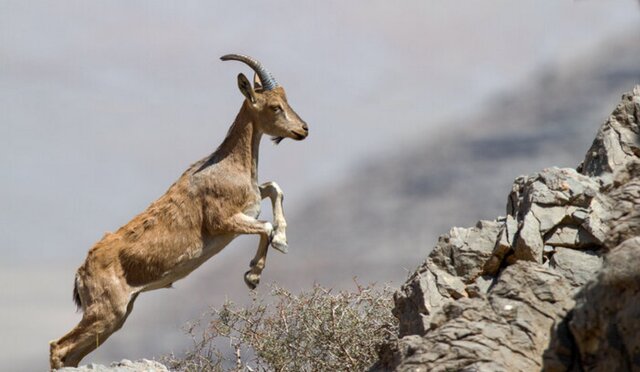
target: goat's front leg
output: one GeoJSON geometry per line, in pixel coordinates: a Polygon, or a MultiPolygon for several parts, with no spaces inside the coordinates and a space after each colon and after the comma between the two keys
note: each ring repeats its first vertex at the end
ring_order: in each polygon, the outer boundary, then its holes
{"type": "Polygon", "coordinates": [[[255,257],[251,260],[250,265],[250,270],[244,274],[244,279],[247,286],[252,290],[256,288],[260,281],[261,274],[265,266],[267,253],[269,244],[269,239],[261,236],[260,241],[255,257]]]}
{"type": "Polygon", "coordinates": [[[238,213],[225,221],[220,227],[220,229],[230,233],[239,234],[256,234],[266,238],[269,243],[274,235],[274,228],[271,222],[256,219],[243,213],[238,213]]]}
{"type": "Polygon", "coordinates": [[[288,251],[286,232],[286,226],[287,226],[283,210],[283,192],[277,183],[273,182],[268,182],[261,185],[259,188],[262,199],[270,198],[272,203],[274,229],[274,233],[270,243],[272,247],[283,253],[287,253],[288,251]]]}

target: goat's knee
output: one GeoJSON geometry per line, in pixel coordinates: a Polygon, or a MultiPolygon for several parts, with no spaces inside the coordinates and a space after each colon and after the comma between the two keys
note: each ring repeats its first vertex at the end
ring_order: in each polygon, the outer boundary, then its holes
{"type": "Polygon", "coordinates": [[[284,196],[281,188],[275,181],[270,181],[263,184],[259,187],[261,194],[262,198],[270,197],[273,200],[280,198],[282,200],[284,196]]]}
{"type": "Polygon", "coordinates": [[[283,227],[282,229],[277,229],[271,240],[271,246],[277,250],[285,254],[288,253],[288,244],[285,231],[283,227]]]}

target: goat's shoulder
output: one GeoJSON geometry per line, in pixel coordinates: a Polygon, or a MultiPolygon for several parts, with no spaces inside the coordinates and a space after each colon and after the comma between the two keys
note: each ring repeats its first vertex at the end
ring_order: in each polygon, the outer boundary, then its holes
{"type": "Polygon", "coordinates": [[[254,193],[259,192],[256,188],[250,174],[243,172],[236,172],[232,169],[228,169],[222,164],[215,164],[200,172],[192,174],[189,181],[198,192],[209,197],[222,198],[220,199],[235,198],[245,199],[248,197],[253,197],[254,193]]]}

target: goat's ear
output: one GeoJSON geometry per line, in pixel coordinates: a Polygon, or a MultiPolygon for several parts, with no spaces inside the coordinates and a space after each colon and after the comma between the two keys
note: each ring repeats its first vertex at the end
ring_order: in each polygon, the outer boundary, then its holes
{"type": "Polygon", "coordinates": [[[263,87],[261,81],[259,77],[255,72],[254,74],[254,79],[253,77],[254,85],[254,90],[262,89],[263,87]]]}
{"type": "Polygon", "coordinates": [[[241,93],[253,104],[257,102],[254,90],[251,86],[250,82],[244,74],[240,73],[238,76],[238,86],[241,93]]]}

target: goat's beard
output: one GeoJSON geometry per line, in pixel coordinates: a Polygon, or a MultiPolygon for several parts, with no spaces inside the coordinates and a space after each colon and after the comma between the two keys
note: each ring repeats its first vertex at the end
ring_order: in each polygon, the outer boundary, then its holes
{"type": "Polygon", "coordinates": [[[275,145],[278,145],[284,138],[285,137],[277,136],[276,137],[272,137],[271,139],[275,145]]]}

